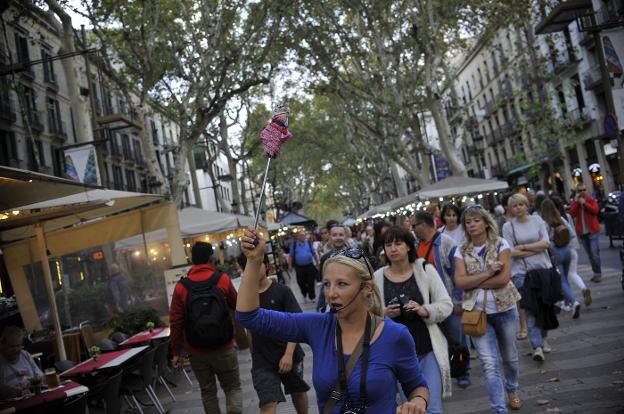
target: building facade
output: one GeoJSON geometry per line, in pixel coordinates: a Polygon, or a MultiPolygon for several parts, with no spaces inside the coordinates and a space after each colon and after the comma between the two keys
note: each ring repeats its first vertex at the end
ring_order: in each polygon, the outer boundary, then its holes
{"type": "MultiPolygon", "coordinates": [[[[461,152],[471,176],[508,180],[512,187],[550,190],[568,195],[576,182],[585,181],[604,196],[621,184],[618,178],[617,151],[605,134],[603,124],[606,111],[594,46],[586,33],[579,30],[573,21],[562,32],[547,37],[534,34],[535,27],[547,11],[534,10],[534,24],[502,28],[484,35],[455,69],[454,89],[447,97],[447,116],[454,135],[463,137],[464,143],[461,152]]],[[[619,51],[622,32],[621,27],[612,29],[610,36],[619,51]]]]}

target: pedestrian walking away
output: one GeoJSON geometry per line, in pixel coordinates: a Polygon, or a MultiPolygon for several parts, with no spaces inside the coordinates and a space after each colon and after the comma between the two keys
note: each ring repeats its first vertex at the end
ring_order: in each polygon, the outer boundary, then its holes
{"type": "Polygon", "coordinates": [[[260,233],[252,229],[246,229],[240,245],[248,259],[239,290],[236,316],[243,325],[252,331],[284,341],[308,343],[314,355],[312,375],[316,393],[319,413],[329,414],[348,413],[381,413],[424,414],[429,403],[429,392],[416,355],[414,342],[406,327],[383,317],[383,307],[379,290],[373,282],[372,267],[360,249],[347,249],[338,251],[324,263],[323,280],[327,300],[332,311],[324,313],[284,313],[260,308],[258,273],[261,267],[265,248],[265,241],[260,233]],[[402,404],[396,403],[397,380],[409,400],[402,404]]]}
{"type": "Polygon", "coordinates": [[[465,313],[462,322],[471,322],[467,315],[477,315],[482,322],[480,331],[470,335],[476,348],[481,365],[492,412],[502,414],[507,413],[507,405],[514,410],[520,409],[523,404],[518,394],[519,380],[519,363],[516,339],[518,328],[518,313],[515,303],[520,300],[520,295],[511,280],[511,257],[509,244],[499,236],[496,223],[490,214],[478,204],[465,208],[461,221],[467,235],[467,241],[455,252],[457,286],[464,290],[462,306],[465,313]]]}
{"type": "Polygon", "coordinates": [[[307,240],[305,231],[300,231],[296,236],[296,238],[291,241],[288,259],[289,265],[289,270],[295,269],[297,283],[301,291],[302,296],[311,300],[316,300],[316,281],[318,277],[318,272],[315,263],[316,256],[311,243],[307,240]]]}
{"type": "Polygon", "coordinates": [[[384,233],[385,242],[384,247],[388,265],[375,271],[374,277],[385,305],[385,315],[398,323],[405,325],[413,337],[420,365],[428,385],[431,399],[427,412],[433,414],[442,413],[442,397],[451,397],[451,378],[447,340],[438,324],[444,321],[451,313],[453,309],[452,301],[434,266],[423,259],[417,259],[414,238],[409,230],[399,226],[393,226],[384,233]]]}
{"type": "MultiPolygon", "coordinates": [[[[283,393],[291,394],[293,403],[298,414],[308,414],[308,399],[307,392],[310,388],[303,378],[303,360],[305,355],[300,345],[293,342],[282,342],[258,333],[247,331],[252,357],[252,368],[251,373],[253,385],[259,399],[260,414],[276,414],[278,403],[287,401],[283,393]],[[285,387],[282,392],[282,383],[285,387]]],[[[289,287],[279,283],[273,283],[271,279],[266,277],[266,267],[263,262],[259,272],[259,285],[260,307],[281,312],[300,313],[301,309],[289,287]]],[[[247,262],[246,256],[242,254],[237,258],[240,266],[244,269],[247,262]]]]}
{"type": "Polygon", "coordinates": [[[599,242],[600,223],[598,221],[599,207],[597,200],[588,194],[586,186],[582,183],[577,185],[575,197],[570,206],[570,215],[574,218],[576,232],[590,260],[593,273],[591,280],[596,283],[602,281],[602,274],[600,257],[599,242]]]}
{"type": "Polygon", "coordinates": [[[552,241],[550,244],[549,250],[560,270],[561,278],[561,287],[567,307],[573,314],[574,319],[579,318],[581,305],[576,299],[569,282],[569,270],[571,265],[572,255],[571,240],[575,230],[562,218],[554,204],[550,199],[545,199],[541,205],[539,214],[546,224],[549,236],[552,241]]]}
{"type": "Polygon", "coordinates": [[[211,262],[213,253],[212,244],[203,242],[196,242],[192,248],[192,266],[186,278],[182,278],[175,286],[170,307],[171,349],[173,355],[172,364],[175,369],[181,366],[180,354],[183,347],[189,355],[191,367],[199,383],[203,405],[207,414],[219,414],[220,410],[217,395],[217,377],[225,394],[227,414],[240,414],[242,410],[242,395],[237,354],[234,338],[234,325],[231,313],[236,307],[237,293],[228,275],[219,272],[211,262]]]}

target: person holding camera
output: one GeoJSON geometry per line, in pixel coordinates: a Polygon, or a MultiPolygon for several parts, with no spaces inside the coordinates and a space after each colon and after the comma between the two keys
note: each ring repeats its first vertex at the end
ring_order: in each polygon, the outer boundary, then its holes
{"type": "Polygon", "coordinates": [[[424,414],[430,399],[426,381],[420,369],[412,337],[404,326],[382,317],[383,312],[379,290],[373,282],[372,266],[360,249],[346,249],[338,251],[324,263],[323,274],[324,292],[331,311],[323,313],[286,313],[259,308],[259,272],[262,264],[265,246],[265,241],[260,233],[253,229],[246,229],[241,241],[242,250],[248,259],[239,290],[236,317],[248,330],[282,341],[308,343],[314,355],[312,376],[317,398],[319,412],[324,414],[375,413],[424,414]],[[409,399],[405,403],[396,406],[397,380],[409,399]]]}
{"type": "Polygon", "coordinates": [[[385,315],[396,322],[406,326],[414,340],[420,366],[428,385],[431,399],[426,413],[442,413],[442,397],[450,396],[452,384],[450,370],[447,341],[438,324],[446,319],[452,312],[453,304],[443,283],[434,266],[422,259],[417,259],[414,235],[401,226],[393,226],[384,233],[384,247],[388,265],[375,271],[375,284],[379,287],[381,296],[385,304],[385,315]]]}
{"type": "Polygon", "coordinates": [[[498,414],[507,414],[506,394],[510,409],[517,410],[522,407],[522,402],[518,396],[519,370],[519,362],[516,341],[519,319],[516,303],[521,297],[511,280],[512,263],[509,243],[499,236],[496,222],[480,204],[466,207],[462,214],[461,223],[467,235],[467,241],[455,252],[456,268],[456,286],[464,290],[462,306],[464,312],[462,320],[465,329],[470,328],[468,315],[477,315],[484,323],[474,327],[476,332],[470,334],[480,360],[492,411],[498,414]]]}
{"type": "Polygon", "coordinates": [[[596,199],[591,196],[588,192],[585,184],[581,183],[577,185],[575,197],[570,206],[569,213],[573,217],[575,226],[576,233],[580,240],[589,258],[593,273],[591,281],[598,284],[602,279],[601,265],[599,245],[599,240],[600,224],[598,218],[600,208],[596,199]]]}

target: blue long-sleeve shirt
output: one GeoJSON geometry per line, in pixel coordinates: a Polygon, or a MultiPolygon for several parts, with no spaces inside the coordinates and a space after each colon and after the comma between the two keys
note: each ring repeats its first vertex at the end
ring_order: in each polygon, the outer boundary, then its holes
{"type": "MultiPolygon", "coordinates": [[[[310,344],[313,354],[313,382],[316,392],[319,412],[323,412],[326,401],[338,382],[338,357],[335,346],[335,337],[336,317],[330,313],[285,313],[259,308],[250,312],[236,312],[236,317],[246,328],[258,333],[284,341],[310,344]]],[[[366,385],[368,400],[367,413],[394,413],[396,409],[397,380],[401,383],[404,393],[408,395],[419,386],[428,386],[420,369],[413,339],[406,327],[385,317],[384,327],[379,337],[371,344],[366,385]]],[[[348,391],[354,402],[359,400],[361,365],[361,358],[356,364],[351,375],[348,379],[348,391]]],[[[339,413],[344,401],[339,401],[331,413],[339,413]]]]}

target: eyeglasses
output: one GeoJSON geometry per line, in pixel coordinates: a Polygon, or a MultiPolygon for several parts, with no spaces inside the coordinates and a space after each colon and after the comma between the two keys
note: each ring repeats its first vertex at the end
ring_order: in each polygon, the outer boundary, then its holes
{"type": "Polygon", "coordinates": [[[577,192],[584,192],[587,190],[584,188],[582,189],[577,189],[577,192]]]}
{"type": "Polygon", "coordinates": [[[346,248],[348,249],[343,249],[335,251],[330,254],[330,258],[336,256],[343,255],[347,257],[355,260],[359,260],[363,258],[371,275],[371,279],[373,277],[372,266],[363,250],[356,248],[346,248]]]}

